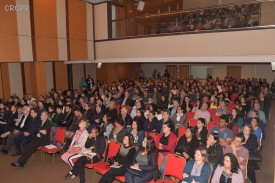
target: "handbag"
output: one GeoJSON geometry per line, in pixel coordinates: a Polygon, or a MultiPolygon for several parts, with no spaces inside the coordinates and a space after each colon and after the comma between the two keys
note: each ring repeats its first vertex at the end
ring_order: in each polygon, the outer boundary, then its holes
{"type": "Polygon", "coordinates": [[[132,169],[131,167],[127,167],[126,170],[127,171],[134,175],[141,177],[143,176],[142,171],[140,170],[132,169]]]}

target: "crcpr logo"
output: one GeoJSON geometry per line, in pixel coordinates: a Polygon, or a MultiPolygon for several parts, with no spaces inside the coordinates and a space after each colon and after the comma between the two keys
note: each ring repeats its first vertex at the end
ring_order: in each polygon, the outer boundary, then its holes
{"type": "Polygon", "coordinates": [[[15,12],[22,11],[29,11],[29,5],[5,5],[5,11],[17,11],[15,12]]]}

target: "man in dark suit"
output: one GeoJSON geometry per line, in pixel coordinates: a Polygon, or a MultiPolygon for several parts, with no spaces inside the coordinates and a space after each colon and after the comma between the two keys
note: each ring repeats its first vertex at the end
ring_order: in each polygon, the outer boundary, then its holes
{"type": "Polygon", "coordinates": [[[24,131],[25,132],[20,132],[20,134],[14,138],[16,149],[16,153],[11,156],[16,156],[21,155],[23,154],[21,146],[23,146],[30,142],[33,138],[35,138],[37,131],[40,127],[40,118],[38,116],[38,111],[36,109],[32,109],[29,116],[28,115],[28,119],[30,115],[31,117],[31,122],[29,124],[28,130],[24,131]]]}
{"type": "Polygon", "coordinates": [[[29,130],[32,119],[29,113],[30,113],[30,108],[28,106],[24,106],[23,109],[23,116],[20,121],[19,124],[15,125],[15,129],[13,130],[12,131],[7,140],[6,144],[1,151],[5,154],[8,154],[9,149],[15,144],[15,143],[14,139],[21,134],[29,130]]]}
{"type": "Polygon", "coordinates": [[[1,135],[6,132],[10,131],[13,127],[15,123],[15,119],[17,119],[18,115],[17,110],[16,112],[16,107],[15,105],[11,105],[10,110],[10,112],[8,116],[5,121],[0,121],[0,133],[1,135]]]}
{"type": "Polygon", "coordinates": [[[62,127],[66,127],[68,128],[72,123],[74,115],[72,111],[72,107],[70,105],[66,105],[65,108],[65,116],[63,121],[61,122],[63,123],[58,124],[62,127]]]}
{"type": "Polygon", "coordinates": [[[12,163],[11,162],[11,166],[17,167],[21,167],[23,168],[26,163],[31,156],[40,146],[44,146],[50,144],[50,139],[51,123],[48,119],[48,112],[42,112],[41,117],[41,123],[40,127],[37,132],[36,137],[29,143],[26,146],[23,154],[16,162],[12,163]]]}
{"type": "Polygon", "coordinates": [[[123,106],[127,105],[131,107],[133,107],[135,105],[135,101],[130,98],[129,96],[129,92],[127,90],[124,95],[124,98],[122,100],[120,105],[123,106]]]}
{"type": "Polygon", "coordinates": [[[124,127],[129,128],[131,128],[132,124],[132,119],[130,115],[128,114],[128,110],[126,106],[123,106],[121,109],[121,117],[124,123],[124,127]]]}

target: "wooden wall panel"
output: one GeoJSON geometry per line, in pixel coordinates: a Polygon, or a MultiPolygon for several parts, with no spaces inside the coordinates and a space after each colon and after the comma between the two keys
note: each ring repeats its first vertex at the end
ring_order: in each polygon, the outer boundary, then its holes
{"type": "Polygon", "coordinates": [[[67,90],[68,88],[68,83],[67,79],[68,81],[67,69],[67,65],[66,65],[62,62],[53,62],[54,81],[55,85],[55,89],[67,90]]]}
{"type": "Polygon", "coordinates": [[[86,2],[84,1],[74,0],[70,0],[66,3],[68,3],[68,15],[67,19],[68,18],[67,22],[68,22],[69,33],[68,37],[69,37],[70,60],[87,60],[88,58],[87,43],[87,27],[86,6],[86,2]]]}
{"type": "Polygon", "coordinates": [[[119,79],[124,79],[122,78],[128,79],[137,78],[139,74],[141,67],[141,65],[139,64],[115,64],[110,63],[106,64],[102,64],[102,66],[101,68],[96,70],[96,76],[97,80],[104,81],[108,84],[110,85],[113,81],[119,81],[119,79]]]}
{"type": "Polygon", "coordinates": [[[179,69],[180,78],[188,78],[190,74],[189,71],[189,65],[180,65],[180,69],[179,67],[180,71],[179,69]]]}
{"type": "Polygon", "coordinates": [[[39,95],[43,95],[45,96],[47,92],[46,75],[46,62],[32,62],[30,63],[25,63],[23,64],[24,68],[24,72],[23,74],[26,91],[24,92],[31,94],[35,97],[39,97],[39,95]]]}
{"type": "Polygon", "coordinates": [[[33,0],[34,16],[34,22],[35,34],[36,38],[35,39],[37,60],[40,61],[52,61],[57,60],[59,59],[58,54],[58,50],[57,29],[57,17],[56,4],[56,0],[33,0]]]}
{"type": "Polygon", "coordinates": [[[5,100],[7,100],[11,94],[10,88],[10,84],[9,73],[8,63],[3,63],[1,64],[0,64],[1,80],[1,93],[0,91],[1,97],[5,100]]]}
{"type": "Polygon", "coordinates": [[[0,3],[0,34],[4,34],[0,36],[0,62],[16,62],[20,61],[19,43],[18,38],[17,16],[15,11],[6,11],[5,6],[7,5],[11,5],[15,6],[17,1],[13,0],[1,0],[0,3]]]}

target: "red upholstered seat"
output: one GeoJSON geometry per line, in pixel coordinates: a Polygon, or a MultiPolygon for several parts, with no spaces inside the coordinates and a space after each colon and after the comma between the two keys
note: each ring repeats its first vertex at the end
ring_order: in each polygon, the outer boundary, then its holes
{"type": "Polygon", "coordinates": [[[213,127],[218,126],[220,125],[218,123],[210,122],[207,124],[207,128],[209,132],[213,127]]]}
{"type": "Polygon", "coordinates": [[[111,168],[108,166],[110,164],[107,162],[99,162],[95,167],[94,165],[94,169],[97,173],[104,174],[111,168]]]}
{"type": "Polygon", "coordinates": [[[126,181],[125,176],[116,176],[115,179],[121,182],[125,182],[126,181]]]}
{"type": "Polygon", "coordinates": [[[212,122],[219,123],[220,119],[220,117],[215,115],[214,114],[212,121],[212,122]]]}
{"type": "Polygon", "coordinates": [[[175,183],[173,181],[169,180],[159,180],[156,182],[153,183],[175,183]]]}
{"type": "Polygon", "coordinates": [[[190,124],[188,125],[193,127],[197,126],[197,124],[198,120],[194,119],[190,119],[189,123],[190,124]]]}
{"type": "MultiPolygon", "coordinates": [[[[167,157],[166,161],[166,165],[164,173],[165,176],[172,176],[177,178],[181,180],[182,180],[182,175],[186,162],[186,161],[183,157],[172,154],[168,154],[167,157]]],[[[160,180],[156,182],[159,183],[174,183],[170,180],[160,180]]]]}
{"type": "Polygon", "coordinates": [[[56,148],[50,149],[45,146],[41,146],[40,149],[41,150],[46,153],[54,153],[59,151],[62,149],[60,147],[56,146],[56,148]]]}

